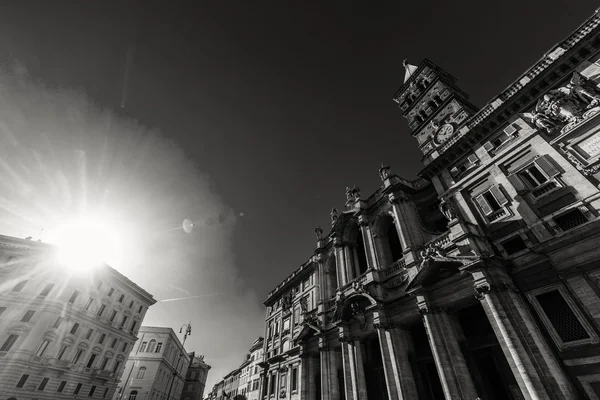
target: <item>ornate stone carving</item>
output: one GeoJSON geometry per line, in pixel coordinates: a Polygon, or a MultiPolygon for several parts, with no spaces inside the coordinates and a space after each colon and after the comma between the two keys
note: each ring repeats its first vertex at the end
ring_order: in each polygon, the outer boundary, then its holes
{"type": "Polygon", "coordinates": [[[281,304],[282,306],[282,310],[286,311],[287,310],[291,309],[292,305],[292,294],[290,291],[282,296],[282,300],[281,304]]]}
{"type": "Polygon", "coordinates": [[[352,202],[353,198],[352,189],[350,187],[346,187],[346,203],[348,203],[352,202]]]}
{"type": "Polygon", "coordinates": [[[560,143],[559,146],[566,156],[573,164],[577,170],[581,171],[584,175],[589,176],[587,175],[592,175],[600,171],[600,163],[589,167],[583,164],[578,157],[574,155],[571,149],[566,146],[560,143]]]}
{"type": "Polygon", "coordinates": [[[323,236],[323,230],[319,227],[318,226],[315,230],[315,234],[318,240],[322,240],[323,236]]]}
{"type": "Polygon", "coordinates": [[[521,114],[526,119],[540,129],[545,130],[548,134],[553,134],[558,130],[565,133],[573,128],[582,121],[596,114],[600,101],[600,91],[594,83],[579,73],[574,72],[568,84],[555,90],[548,91],[543,97],[539,99],[534,110],[521,114]]]}
{"type": "Polygon", "coordinates": [[[328,312],[329,315],[331,315],[331,319],[334,321],[338,320],[341,316],[340,314],[345,298],[344,294],[341,292],[337,292],[336,295],[335,301],[333,306],[328,312]]]}
{"type": "Polygon", "coordinates": [[[355,294],[362,294],[367,293],[366,289],[364,287],[363,283],[357,280],[356,280],[352,282],[352,287],[353,289],[355,294]]]}
{"type": "Polygon", "coordinates": [[[352,190],[351,188],[351,193],[353,197],[353,200],[356,201],[360,200],[361,198],[360,188],[356,186],[353,186],[352,190]]]}
{"type": "Polygon", "coordinates": [[[330,215],[331,219],[331,223],[332,227],[337,221],[339,217],[339,210],[338,212],[337,208],[332,208],[330,215]]]}
{"type": "Polygon", "coordinates": [[[301,311],[304,314],[306,314],[308,311],[307,297],[302,297],[299,302],[300,303],[301,311]]]}
{"type": "Polygon", "coordinates": [[[350,309],[351,307],[351,312],[354,318],[359,324],[360,329],[362,330],[366,330],[367,326],[366,318],[364,312],[357,303],[352,303],[350,309]]]}
{"type": "Polygon", "coordinates": [[[381,180],[384,181],[387,179],[389,179],[392,175],[390,167],[383,163],[382,163],[380,168],[379,169],[379,175],[381,180]]]}
{"type": "Polygon", "coordinates": [[[479,285],[475,286],[474,291],[475,289],[475,298],[479,300],[483,300],[485,297],[485,295],[491,291],[491,287],[487,282],[479,285]]]}

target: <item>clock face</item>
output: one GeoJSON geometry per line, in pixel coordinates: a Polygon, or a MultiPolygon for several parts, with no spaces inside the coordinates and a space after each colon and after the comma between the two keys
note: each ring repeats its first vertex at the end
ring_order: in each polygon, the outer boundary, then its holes
{"type": "Polygon", "coordinates": [[[442,144],[443,143],[454,133],[454,129],[453,125],[449,124],[445,124],[440,127],[437,131],[434,137],[434,142],[438,145],[442,144]]]}

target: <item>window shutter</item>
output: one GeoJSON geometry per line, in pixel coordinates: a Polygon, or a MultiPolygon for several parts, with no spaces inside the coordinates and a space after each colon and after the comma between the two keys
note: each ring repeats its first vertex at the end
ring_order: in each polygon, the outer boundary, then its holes
{"type": "Polygon", "coordinates": [[[488,152],[492,151],[493,150],[495,146],[490,142],[487,142],[483,144],[484,149],[488,152]]]}
{"type": "Polygon", "coordinates": [[[507,135],[511,136],[514,135],[517,131],[516,127],[512,124],[508,126],[503,130],[507,135]]]}
{"type": "Polygon", "coordinates": [[[450,169],[450,174],[451,172],[452,177],[455,177],[459,175],[459,171],[457,167],[454,167],[450,169]]]}
{"type": "Polygon", "coordinates": [[[504,205],[508,203],[508,199],[507,198],[502,191],[499,185],[495,185],[490,188],[490,191],[492,194],[496,199],[500,205],[504,205]]]}
{"type": "Polygon", "coordinates": [[[474,154],[472,154],[467,158],[470,163],[471,164],[475,164],[479,161],[478,157],[474,154]]]}
{"type": "Polygon", "coordinates": [[[547,155],[546,155],[536,159],[534,162],[548,177],[552,178],[558,175],[559,175],[559,173],[558,169],[554,166],[552,162],[547,155]]]}
{"type": "Polygon", "coordinates": [[[527,191],[528,189],[527,187],[517,174],[512,174],[507,176],[507,178],[511,184],[517,192],[517,193],[521,193],[527,191]]]}
{"type": "Polygon", "coordinates": [[[478,203],[479,207],[484,214],[485,216],[490,215],[493,211],[483,196],[484,195],[480,195],[476,197],[475,196],[475,201],[478,203]]]}

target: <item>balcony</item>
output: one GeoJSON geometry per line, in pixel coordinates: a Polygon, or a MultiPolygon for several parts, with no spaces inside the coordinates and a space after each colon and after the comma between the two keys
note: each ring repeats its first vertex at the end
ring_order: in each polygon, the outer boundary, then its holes
{"type": "Polygon", "coordinates": [[[107,370],[95,369],[94,368],[91,372],[91,376],[97,378],[107,380],[111,378],[114,374],[107,370]]]}
{"type": "Polygon", "coordinates": [[[381,271],[381,279],[384,280],[394,275],[395,275],[406,268],[406,263],[403,257],[402,259],[397,260],[381,271]]]}

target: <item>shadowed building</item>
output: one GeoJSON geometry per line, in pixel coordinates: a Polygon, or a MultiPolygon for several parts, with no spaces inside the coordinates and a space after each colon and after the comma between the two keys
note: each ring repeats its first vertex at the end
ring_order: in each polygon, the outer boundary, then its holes
{"type": "Polygon", "coordinates": [[[4,398],[19,399],[45,399],[73,399],[75,395],[93,399],[111,399],[124,369],[124,364],[137,338],[138,330],[148,308],[156,302],[151,295],[109,266],[105,265],[84,272],[73,274],[56,263],[56,247],[47,244],[4,236],[0,236],[0,392],[4,398]]]}
{"type": "Polygon", "coordinates": [[[417,66],[405,64],[405,81],[394,97],[424,155],[420,179],[409,181],[399,178],[384,165],[379,171],[381,188],[364,197],[358,188],[347,188],[345,209],[332,211],[330,230],[317,229],[317,248],[313,255],[268,295],[261,399],[377,400],[382,399],[600,399],[600,190],[600,15],[594,14],[570,36],[550,49],[541,59],[483,108],[477,109],[456,85],[456,79],[427,59],[417,66]]]}
{"type": "Polygon", "coordinates": [[[126,363],[123,379],[117,392],[113,400],[125,399],[130,400],[169,400],[180,399],[183,388],[188,367],[190,363],[190,356],[186,352],[174,331],[167,327],[161,327],[141,326],[139,333],[139,341],[131,353],[126,363]]]}
{"type": "Polygon", "coordinates": [[[203,354],[196,357],[194,353],[189,353],[191,361],[188,367],[183,390],[181,394],[181,400],[202,400],[204,395],[205,386],[209,371],[211,366],[205,363],[203,354]]]}

